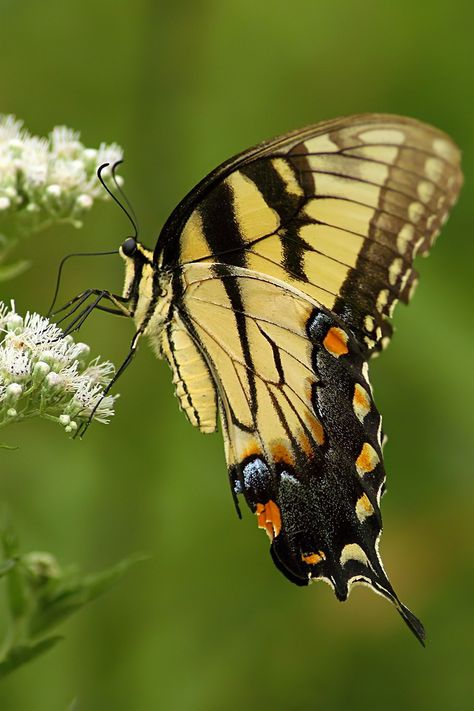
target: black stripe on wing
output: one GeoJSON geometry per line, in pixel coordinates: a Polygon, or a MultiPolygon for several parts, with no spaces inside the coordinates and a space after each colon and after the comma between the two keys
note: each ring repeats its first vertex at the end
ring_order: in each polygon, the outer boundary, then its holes
{"type": "Polygon", "coordinates": [[[235,214],[232,205],[232,191],[228,184],[222,182],[211,191],[199,208],[199,213],[202,219],[203,231],[209,247],[209,254],[213,256],[219,255],[219,261],[237,266],[245,266],[245,244],[235,218],[235,214]]]}
{"type": "Polygon", "coordinates": [[[308,277],[304,269],[304,254],[308,247],[307,243],[300,236],[297,223],[295,219],[305,202],[305,198],[302,181],[287,159],[277,159],[280,166],[285,167],[290,172],[286,181],[275,166],[274,161],[268,159],[256,161],[244,167],[241,172],[252,180],[263,196],[268,206],[276,212],[280,219],[280,228],[278,232],[283,250],[283,266],[294,278],[304,282],[308,281],[308,277]],[[290,192],[289,188],[288,179],[292,180],[301,188],[296,192],[290,192]]]}

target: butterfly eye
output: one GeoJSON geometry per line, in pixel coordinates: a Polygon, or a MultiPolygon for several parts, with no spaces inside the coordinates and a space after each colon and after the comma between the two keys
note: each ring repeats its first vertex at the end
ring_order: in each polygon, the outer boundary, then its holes
{"type": "Polygon", "coordinates": [[[121,248],[122,252],[125,256],[130,257],[134,254],[137,248],[137,242],[133,237],[129,237],[122,243],[121,248]]]}

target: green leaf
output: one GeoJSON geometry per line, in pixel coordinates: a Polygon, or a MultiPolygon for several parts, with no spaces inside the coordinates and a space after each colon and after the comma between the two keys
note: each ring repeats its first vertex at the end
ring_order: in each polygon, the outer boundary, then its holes
{"type": "Polygon", "coordinates": [[[51,636],[33,644],[18,645],[9,650],[5,658],[0,663],[0,680],[24,664],[36,658],[50,649],[63,639],[61,636],[51,636]]]}
{"type": "Polygon", "coordinates": [[[14,559],[9,559],[2,561],[0,564],[0,578],[6,575],[16,566],[18,561],[14,559]]]}
{"type": "Polygon", "coordinates": [[[145,556],[136,555],[120,562],[114,566],[102,572],[81,578],[51,580],[44,594],[37,601],[37,609],[30,619],[29,628],[31,636],[38,636],[55,627],[65,619],[108,590],[118,581],[131,566],[140,561],[145,559],[145,556]]]}

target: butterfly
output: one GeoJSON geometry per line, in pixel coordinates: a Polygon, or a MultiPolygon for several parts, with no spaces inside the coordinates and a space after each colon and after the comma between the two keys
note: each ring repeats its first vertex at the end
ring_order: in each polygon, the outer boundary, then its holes
{"type": "Polygon", "coordinates": [[[118,249],[126,265],[123,295],[88,290],[73,301],[83,304],[94,293],[93,306],[134,318],[136,331],[127,360],[117,374],[129,363],[142,336],[148,336],[155,353],[169,362],[179,403],[191,423],[205,433],[215,432],[220,419],[231,489],[239,516],[239,500],[244,500],[271,541],[270,552],[276,567],[292,582],[303,587],[315,580],[327,581],[339,600],[346,600],[353,585],[364,584],[390,600],[422,644],[425,636],[421,622],[400,601],[385,572],[378,549],[382,526],[380,503],[385,487],[382,420],[374,402],[367,363],[388,343],[392,330],[390,320],[397,301],[408,302],[418,282],[413,260],[428,253],[458,195],[462,182],[459,150],[446,134],[422,122],[394,115],[366,114],[322,122],[263,143],[225,162],[200,182],[179,204],[164,225],[153,252],[131,236],[118,249]]]}

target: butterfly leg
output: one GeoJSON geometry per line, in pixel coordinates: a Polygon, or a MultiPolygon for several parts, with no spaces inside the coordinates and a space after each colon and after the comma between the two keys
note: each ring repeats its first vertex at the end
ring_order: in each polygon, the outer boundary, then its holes
{"type": "Polygon", "coordinates": [[[127,307],[128,299],[121,296],[116,295],[104,290],[88,289],[75,297],[62,307],[51,314],[53,316],[72,307],[57,323],[60,324],[72,316],[79,310],[79,313],[69,324],[64,330],[64,335],[69,334],[79,329],[93,310],[97,309],[120,316],[131,317],[134,313],[127,307]],[[115,308],[106,307],[99,302],[105,299],[115,306],[115,308]],[[84,306],[92,296],[96,296],[93,301],[84,306]]]}
{"type": "Polygon", "coordinates": [[[81,425],[74,436],[75,439],[77,437],[82,438],[87,430],[101,401],[106,397],[116,382],[132,361],[138,346],[139,339],[143,333],[144,329],[140,328],[135,334],[131,342],[129,352],[112,379],[105,388],[101,397],[95,406],[86,422],[81,425]]]}
{"type": "MultiPolygon", "coordinates": [[[[76,304],[76,308],[80,308],[78,307],[93,294],[102,296],[122,305],[127,303],[128,299],[129,298],[114,294],[106,290],[94,289],[89,288],[89,289],[79,293],[62,306],[54,311],[49,311],[47,315],[50,316],[54,316],[64,311],[70,307],[76,304]]],[[[73,313],[74,311],[69,312],[73,313]]]]}

